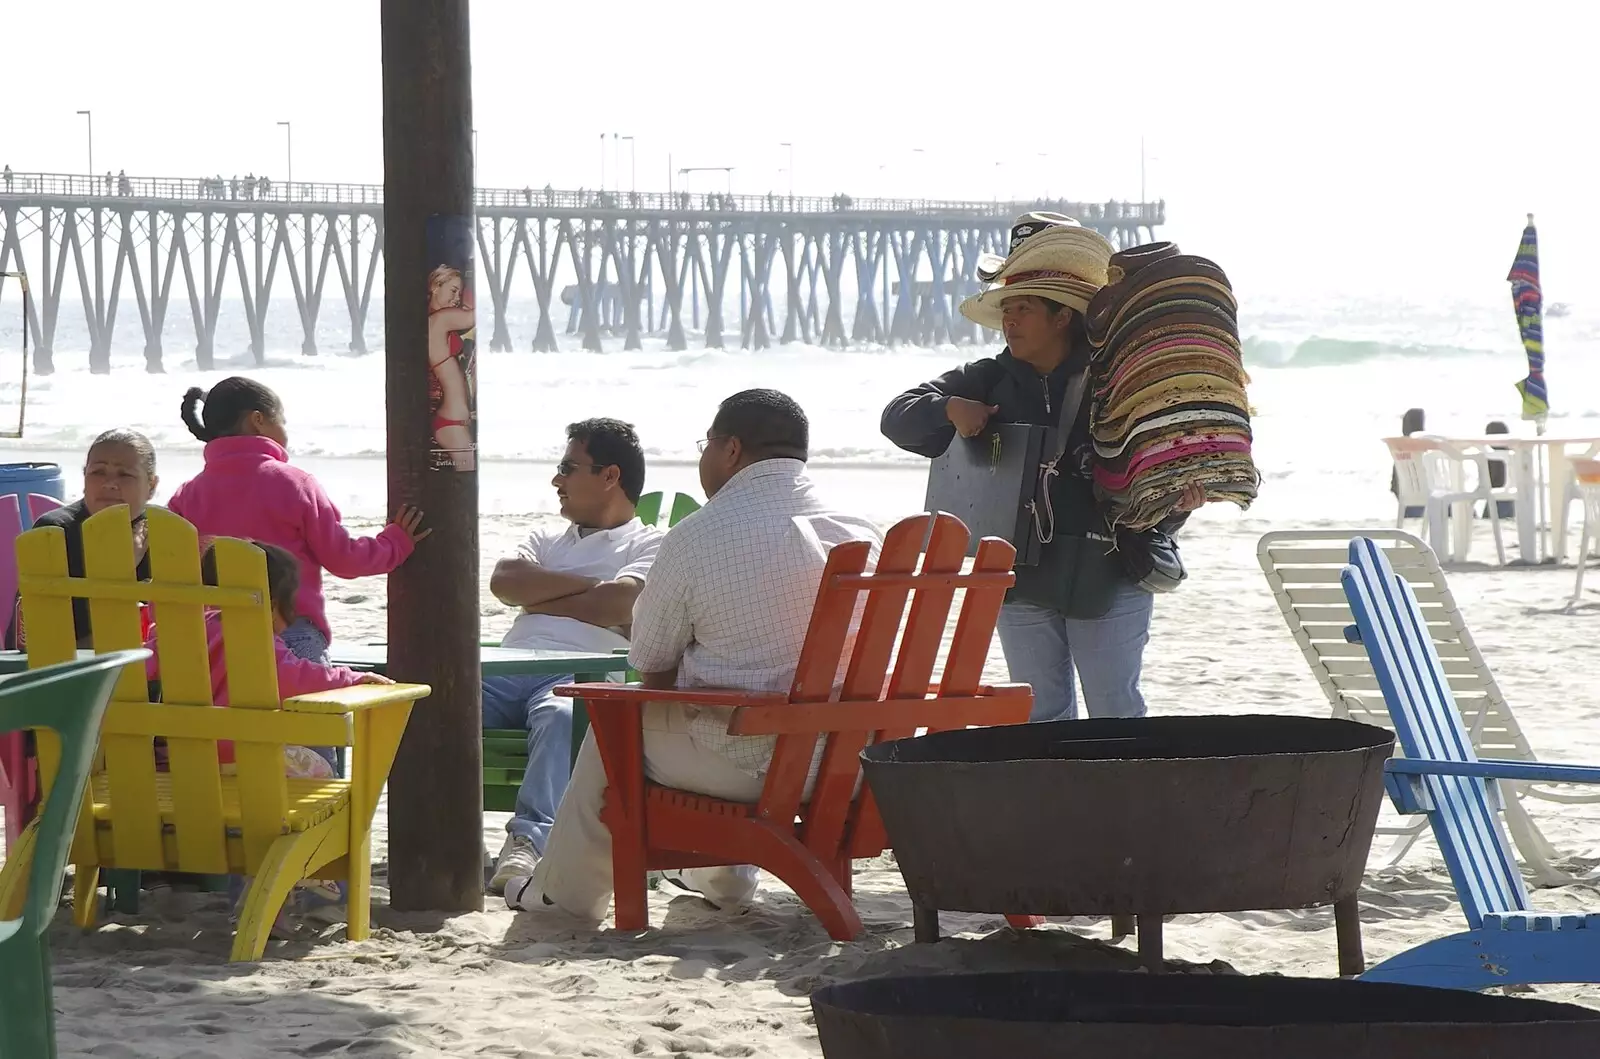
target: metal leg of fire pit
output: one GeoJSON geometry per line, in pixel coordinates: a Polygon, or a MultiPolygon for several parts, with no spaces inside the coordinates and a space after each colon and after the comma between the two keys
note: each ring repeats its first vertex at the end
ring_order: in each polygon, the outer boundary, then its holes
{"type": "Polygon", "coordinates": [[[914,941],[920,943],[937,942],[940,938],[939,909],[913,901],[913,917],[914,941]]]}
{"type": "Polygon", "coordinates": [[[1162,915],[1141,915],[1137,917],[1138,949],[1140,959],[1145,969],[1152,973],[1160,973],[1164,970],[1163,951],[1163,929],[1164,921],[1162,915]]]}
{"type": "Polygon", "coordinates": [[[1357,895],[1352,895],[1336,902],[1334,906],[1339,963],[1339,975],[1344,976],[1359,976],[1366,970],[1365,965],[1357,895]]]}
{"type": "Polygon", "coordinates": [[[1112,941],[1116,942],[1126,937],[1134,935],[1136,931],[1136,924],[1135,917],[1131,915],[1112,915],[1111,920],[1112,941]]]}

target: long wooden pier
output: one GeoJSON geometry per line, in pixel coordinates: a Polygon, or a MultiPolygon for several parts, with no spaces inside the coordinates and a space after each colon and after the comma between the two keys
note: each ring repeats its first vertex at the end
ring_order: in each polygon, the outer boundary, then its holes
{"type": "MultiPolygon", "coordinates": [[[[586,350],[601,350],[608,341],[633,350],[652,334],[677,351],[696,339],[708,347],[766,348],[773,343],[930,345],[974,342],[979,331],[956,312],[957,302],[977,289],[976,260],[983,251],[1002,252],[1011,220],[1027,209],[1051,209],[1076,217],[1123,247],[1147,241],[1165,220],[1165,203],[975,202],[558,190],[552,188],[477,189],[477,302],[490,351],[555,351],[563,334],[586,350]],[[514,333],[510,310],[528,298],[537,308],[531,332],[514,333]]],[[[375,291],[381,296],[383,226],[382,185],[271,182],[263,179],[188,179],[8,173],[0,181],[0,271],[26,271],[35,303],[31,332],[37,372],[53,371],[57,329],[63,304],[82,306],[91,370],[108,373],[115,321],[130,296],[141,319],[147,371],[163,371],[163,330],[187,306],[198,367],[209,370],[217,353],[218,318],[242,310],[251,354],[261,363],[267,352],[266,318],[275,292],[291,291],[300,325],[302,354],[317,355],[326,298],[341,305],[352,352],[366,352],[375,291]]]]}

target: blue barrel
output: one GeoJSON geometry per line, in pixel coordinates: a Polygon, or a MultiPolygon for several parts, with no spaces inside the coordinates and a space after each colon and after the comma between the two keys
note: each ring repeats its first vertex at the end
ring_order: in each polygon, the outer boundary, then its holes
{"type": "Polygon", "coordinates": [[[25,528],[31,524],[26,495],[31,494],[43,494],[64,502],[65,497],[64,480],[60,466],[53,463],[30,463],[0,464],[0,497],[14,495],[18,497],[20,510],[25,528]]]}

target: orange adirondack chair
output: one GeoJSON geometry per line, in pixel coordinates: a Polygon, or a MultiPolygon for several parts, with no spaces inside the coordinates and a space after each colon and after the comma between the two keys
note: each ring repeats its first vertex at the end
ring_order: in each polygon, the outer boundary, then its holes
{"type": "MultiPolygon", "coordinates": [[[[889,530],[875,572],[865,572],[870,549],[866,542],[847,542],[831,549],[789,695],[721,689],[652,690],[636,685],[589,683],[559,687],[555,693],[584,699],[608,780],[603,818],[612,832],[616,928],[629,931],[648,928],[646,876],[650,870],[752,862],[793,887],[836,940],[852,940],[864,930],[852,900],[852,859],[875,856],[888,847],[885,832],[869,788],[860,783],[859,753],[868,742],[910,737],[923,727],[932,731],[1027,721],[1033,696],[1027,684],[984,686],[979,682],[1005,592],[1013,582],[1014,546],[996,537],[981,540],[971,573],[962,573],[970,532],[955,516],[924,514],[905,519],[889,530]],[[644,778],[641,710],[652,699],[734,708],[728,731],[736,735],[776,735],[777,743],[758,804],[737,803],[653,784],[644,778]],[[939,684],[930,682],[956,590],[966,593],[939,684]],[[842,689],[836,697],[833,686],[846,647],[850,622],[861,593],[867,597],[842,689]],[[827,739],[810,802],[801,799],[818,737],[827,739]]],[[[1042,918],[1008,916],[1014,926],[1036,926],[1042,918]]]]}

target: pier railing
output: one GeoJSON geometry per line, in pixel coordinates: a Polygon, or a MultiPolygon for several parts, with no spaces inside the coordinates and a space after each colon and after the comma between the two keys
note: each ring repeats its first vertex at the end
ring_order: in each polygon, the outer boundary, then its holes
{"type": "MultiPolygon", "coordinates": [[[[1085,220],[1123,220],[1144,225],[1164,224],[1164,203],[1029,201],[971,201],[898,198],[856,198],[843,194],[830,196],[738,195],[715,192],[647,192],[589,189],[528,188],[477,188],[474,197],[478,208],[588,211],[695,212],[817,214],[844,212],[967,215],[978,217],[1014,216],[1019,207],[1046,206],[1085,220]]],[[[382,184],[307,182],[281,183],[259,176],[201,178],[6,172],[0,180],[0,195],[61,198],[247,202],[315,206],[333,205],[370,206],[382,205],[382,184]]]]}

